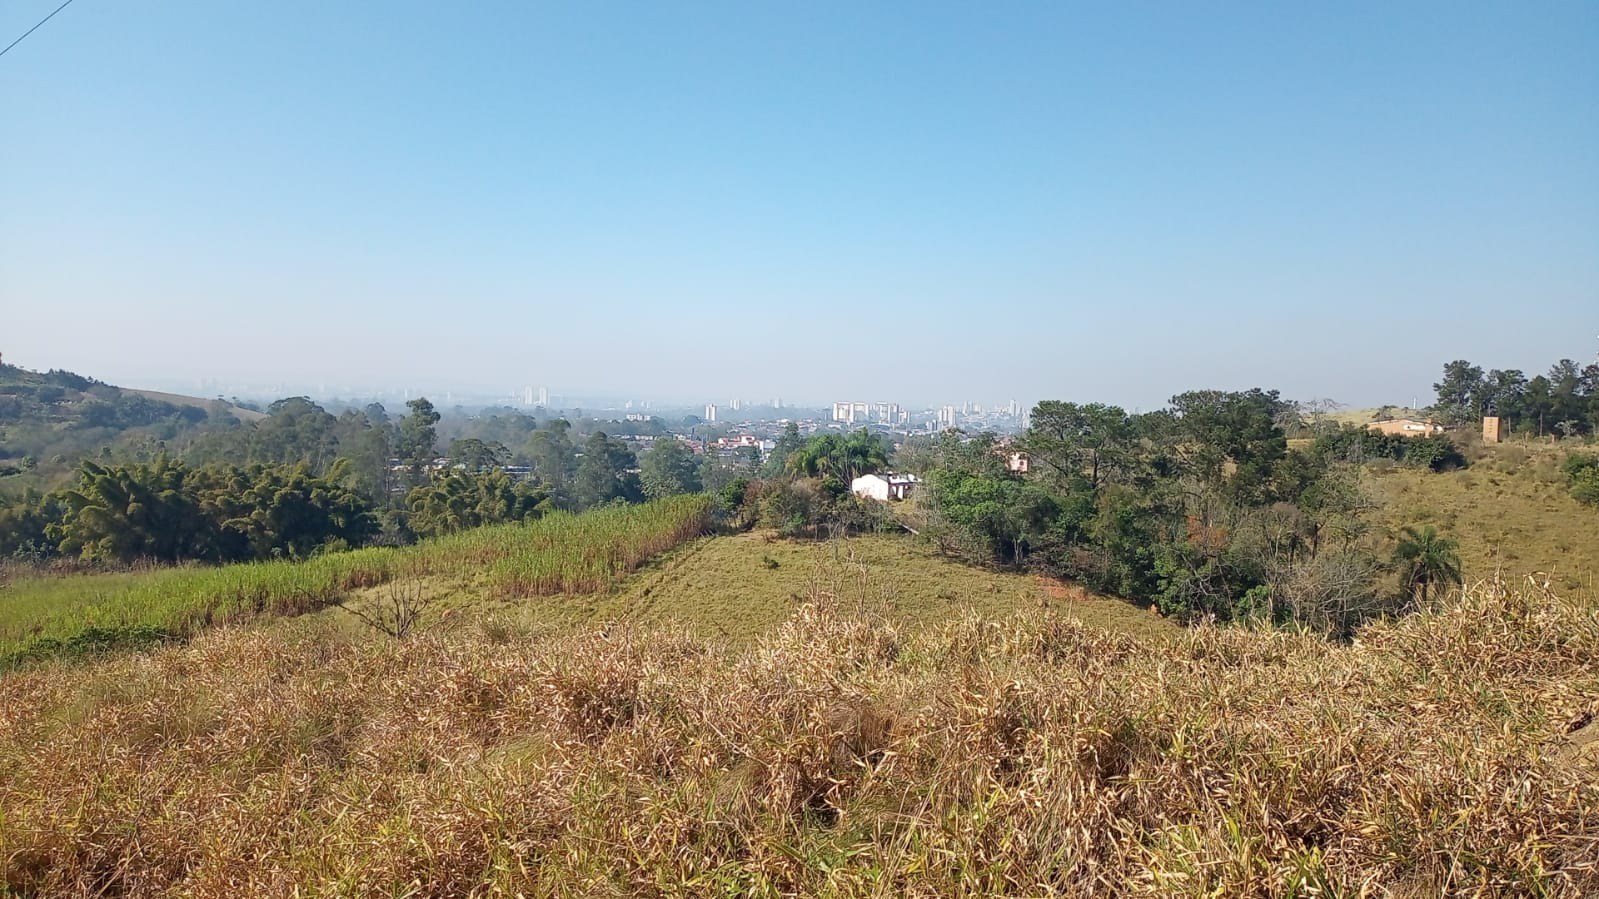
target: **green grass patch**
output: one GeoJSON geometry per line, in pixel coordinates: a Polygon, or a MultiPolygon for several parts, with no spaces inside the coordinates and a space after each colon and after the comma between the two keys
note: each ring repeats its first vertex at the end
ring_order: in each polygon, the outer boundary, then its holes
{"type": "Polygon", "coordinates": [[[376,587],[402,577],[424,578],[464,571],[482,572],[491,594],[510,598],[605,591],[656,554],[704,532],[709,522],[709,500],[696,497],[677,497],[643,505],[609,507],[579,515],[555,514],[534,522],[481,528],[403,548],[375,548],[325,555],[301,562],[279,561],[208,568],[175,568],[136,573],[25,578],[0,588],[0,669],[47,656],[147,645],[153,642],[186,639],[207,626],[267,616],[295,615],[323,608],[360,590],[376,587]]]}
{"type": "Polygon", "coordinates": [[[914,630],[943,624],[969,611],[990,615],[1052,611],[1066,613],[1098,628],[1160,640],[1181,632],[1171,621],[1117,599],[1090,594],[1082,588],[1029,575],[983,570],[941,556],[925,540],[907,535],[868,535],[824,542],[776,539],[764,532],[695,540],[653,560],[610,592],[550,597],[539,603],[518,604],[508,610],[525,622],[549,626],[614,621],[687,626],[704,637],[725,639],[736,645],[747,644],[783,622],[800,606],[813,600],[840,600],[914,630]]]}

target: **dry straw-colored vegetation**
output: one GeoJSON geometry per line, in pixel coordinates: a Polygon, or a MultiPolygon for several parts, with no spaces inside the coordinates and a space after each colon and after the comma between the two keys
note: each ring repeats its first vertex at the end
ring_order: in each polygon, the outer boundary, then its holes
{"type": "Polygon", "coordinates": [[[85,665],[47,664],[0,678],[0,878],[12,895],[852,896],[1053,895],[1270,896],[1592,895],[1599,891],[1599,763],[1567,737],[1599,709],[1599,612],[1540,590],[1480,586],[1446,607],[1365,629],[1352,647],[1304,634],[1202,628],[1156,643],[1094,629],[1048,609],[1003,620],[968,616],[915,636],[897,631],[860,590],[820,590],[783,625],[739,651],[660,627],[528,633],[503,620],[401,640],[360,638],[316,618],[210,632],[187,644],[85,665]]]}

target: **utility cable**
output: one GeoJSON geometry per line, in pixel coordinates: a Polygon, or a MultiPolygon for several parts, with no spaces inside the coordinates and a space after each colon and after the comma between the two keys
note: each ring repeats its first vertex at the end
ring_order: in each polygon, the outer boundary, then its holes
{"type": "Polygon", "coordinates": [[[43,19],[0,51],[0,56],[4,55],[52,18],[63,9],[70,4],[74,0],[66,0],[63,3],[43,19]]]}

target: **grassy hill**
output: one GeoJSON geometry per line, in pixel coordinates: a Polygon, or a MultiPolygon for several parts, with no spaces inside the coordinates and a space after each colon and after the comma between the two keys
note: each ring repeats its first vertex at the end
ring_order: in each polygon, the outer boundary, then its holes
{"type": "MultiPolygon", "coordinates": [[[[1149,639],[1170,638],[1180,629],[1164,618],[1116,599],[1091,595],[1080,588],[1028,575],[984,571],[941,557],[925,541],[906,535],[869,535],[831,541],[779,540],[760,532],[702,539],[679,548],[647,566],[613,591],[601,595],[553,597],[538,603],[488,603],[488,610],[509,614],[524,623],[565,624],[601,622],[686,628],[703,637],[742,646],[777,628],[805,603],[821,598],[848,596],[869,601],[870,609],[900,627],[916,630],[939,626],[967,612],[995,615],[1053,610],[1094,626],[1149,639]]],[[[457,580],[441,587],[460,604],[474,602],[472,587],[457,580]]]]}
{"type": "MultiPolygon", "coordinates": [[[[471,597],[479,601],[580,596],[608,591],[648,560],[707,530],[710,502],[704,496],[680,496],[636,506],[610,506],[580,515],[558,513],[535,521],[479,528],[401,548],[378,547],[319,555],[304,561],[277,561],[210,567],[159,568],[140,572],[57,576],[26,575],[0,584],[0,669],[58,656],[75,656],[110,649],[187,639],[213,625],[309,613],[348,603],[359,613],[422,616],[440,604],[439,585],[468,577],[471,597]],[[403,600],[404,610],[384,607],[393,600],[403,600]]],[[[384,621],[398,630],[399,621],[384,621]]]]}
{"type": "Polygon", "coordinates": [[[1374,471],[1365,483],[1384,507],[1373,516],[1378,525],[1391,531],[1407,524],[1433,524],[1459,542],[1464,571],[1469,579],[1490,578],[1497,572],[1516,581],[1532,573],[1547,574],[1564,592],[1585,591],[1591,596],[1599,572],[1599,509],[1582,505],[1572,498],[1559,466],[1569,448],[1532,442],[1470,447],[1474,460],[1468,469],[1437,474],[1397,468],[1374,471]]]}
{"type": "Polygon", "coordinates": [[[48,489],[64,481],[80,458],[141,452],[207,428],[235,426],[242,422],[259,420],[263,415],[224,402],[149,391],[127,390],[67,371],[38,372],[0,363],[0,491],[15,495],[27,488],[48,489]]]}
{"type": "Polygon", "coordinates": [[[964,567],[912,535],[873,535],[817,543],[756,533],[703,537],[703,497],[483,529],[402,549],[369,549],[295,562],[16,579],[0,585],[0,655],[22,663],[0,673],[0,895],[834,895],[1280,896],[1595,895],[1599,886],[1599,618],[1589,577],[1599,561],[1595,511],[1572,501],[1558,472],[1559,446],[1473,447],[1471,469],[1440,474],[1372,467],[1365,477],[1379,529],[1431,521],[1458,539],[1471,587],[1437,609],[1364,628],[1354,646],[1278,631],[1178,627],[1144,610],[1042,578],[964,567]],[[417,633],[395,639],[346,609],[379,617],[390,602],[410,602],[424,617],[417,633]],[[1554,571],[1551,590],[1525,582],[1529,570],[1554,571]],[[1511,587],[1480,582],[1499,566],[1511,587]]]}
{"type": "MultiPolygon", "coordinates": [[[[772,630],[808,600],[841,595],[871,596],[873,612],[911,629],[940,625],[968,611],[998,615],[1054,608],[1088,624],[1147,638],[1170,638],[1180,629],[1156,614],[1039,577],[983,571],[940,557],[926,543],[906,535],[878,535],[826,542],[773,540],[757,533],[701,538],[660,554],[659,548],[596,580],[574,576],[550,586],[520,589],[516,574],[550,553],[551,541],[561,543],[577,568],[596,557],[608,525],[624,511],[604,510],[580,516],[558,516],[531,524],[486,528],[404,549],[371,549],[323,556],[307,561],[51,576],[0,577],[0,666],[64,653],[69,655],[189,638],[213,624],[310,613],[340,602],[358,609],[385,605],[400,591],[425,615],[424,626],[471,627],[484,617],[507,618],[520,626],[561,627],[599,623],[660,624],[687,628],[705,637],[743,645],[772,630]]],[[[662,522],[674,536],[667,547],[698,531],[699,524],[680,531],[675,511],[662,522]]],[[[333,607],[324,613],[355,633],[361,627],[347,612],[333,607]]],[[[703,506],[667,503],[692,517],[703,513],[703,506]]]]}
{"type": "MultiPolygon", "coordinates": [[[[911,535],[876,535],[825,542],[773,540],[762,534],[700,537],[702,498],[478,530],[400,550],[364,550],[291,563],[25,579],[0,587],[0,641],[81,651],[66,661],[43,654],[0,679],[0,895],[1065,895],[1587,895],[1599,888],[1599,669],[1599,617],[1591,603],[1549,591],[1478,586],[1442,609],[1366,628],[1352,647],[1279,631],[1180,629],[1146,611],[1044,579],[959,566],[911,535]],[[402,640],[384,635],[327,599],[378,615],[396,597],[418,602],[426,626],[402,640]],[[168,645],[84,659],[116,627],[147,628],[168,645]]],[[[1373,479],[1386,494],[1472,497],[1506,463],[1504,503],[1528,514],[1550,499],[1527,474],[1542,461],[1509,454],[1456,476],[1387,472],[1373,479]]],[[[1457,533],[1497,521],[1455,513],[1457,533]]]]}
{"type": "Polygon", "coordinates": [[[124,392],[138,395],[154,401],[180,406],[207,409],[220,408],[244,422],[254,422],[263,420],[267,417],[266,413],[236,405],[232,403],[214,398],[209,399],[160,391],[132,388],[119,388],[124,392]]]}
{"type": "Polygon", "coordinates": [[[1425,419],[1428,415],[1425,409],[1412,408],[1407,406],[1386,406],[1352,409],[1341,409],[1329,413],[1325,418],[1337,423],[1361,426],[1376,420],[1392,418],[1406,418],[1425,419]]]}

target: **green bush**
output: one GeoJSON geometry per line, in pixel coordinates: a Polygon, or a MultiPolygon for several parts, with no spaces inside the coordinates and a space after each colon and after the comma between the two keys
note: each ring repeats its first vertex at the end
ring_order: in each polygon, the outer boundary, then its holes
{"type": "Polygon", "coordinates": [[[1569,482],[1571,495],[1579,501],[1590,505],[1599,506],[1599,456],[1575,454],[1568,457],[1561,467],[1569,482]]]}

